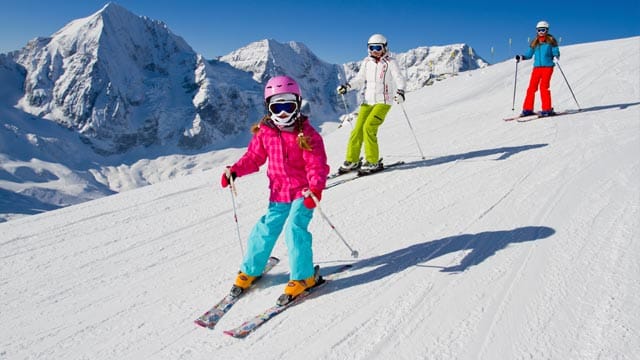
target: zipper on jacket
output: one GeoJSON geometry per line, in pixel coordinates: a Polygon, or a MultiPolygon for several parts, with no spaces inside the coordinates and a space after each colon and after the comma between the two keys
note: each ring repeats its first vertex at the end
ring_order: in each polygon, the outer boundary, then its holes
{"type": "Polygon", "coordinates": [[[288,153],[285,142],[284,141],[282,137],[282,130],[278,128],[278,136],[282,150],[283,154],[283,159],[287,161],[288,161],[288,153]]]}

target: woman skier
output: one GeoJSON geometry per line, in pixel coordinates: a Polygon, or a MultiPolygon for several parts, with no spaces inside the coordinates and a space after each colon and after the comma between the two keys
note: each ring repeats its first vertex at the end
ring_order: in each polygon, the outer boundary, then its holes
{"type": "Polygon", "coordinates": [[[536,26],[537,34],[536,38],[532,41],[526,54],[522,55],[516,55],[515,60],[517,62],[535,57],[533,67],[529,84],[523,105],[523,109],[520,116],[526,116],[533,115],[535,94],[539,87],[542,106],[542,110],[539,115],[544,117],[555,115],[551,102],[550,81],[554,68],[554,58],[559,59],[560,55],[558,44],[555,38],[549,34],[549,24],[545,21],[539,21],[536,26]]]}

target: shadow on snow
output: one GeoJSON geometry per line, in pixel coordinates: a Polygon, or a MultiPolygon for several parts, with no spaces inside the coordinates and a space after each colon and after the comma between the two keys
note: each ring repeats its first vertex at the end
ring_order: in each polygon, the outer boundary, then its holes
{"type": "Polygon", "coordinates": [[[621,110],[623,110],[631,106],[635,106],[640,105],[640,102],[635,102],[633,103],[612,104],[608,105],[594,106],[586,108],[582,108],[580,111],[581,113],[584,112],[598,111],[617,108],[621,110]]]}
{"type": "Polygon", "coordinates": [[[385,171],[385,172],[422,167],[426,167],[440,165],[442,164],[475,158],[479,158],[501,154],[496,160],[505,160],[516,154],[525,151],[541,148],[546,146],[549,144],[530,144],[532,145],[527,145],[508,147],[503,147],[492,149],[480,150],[459,154],[442,156],[429,159],[414,161],[409,161],[402,165],[396,166],[385,171]]]}
{"type": "MultiPolygon", "coordinates": [[[[412,266],[418,266],[431,267],[423,264],[444,255],[462,251],[469,251],[463,259],[457,264],[445,267],[432,267],[440,268],[439,272],[454,273],[459,273],[481,263],[509,245],[548,238],[555,233],[554,229],[542,226],[529,226],[517,228],[512,230],[490,231],[474,234],[465,234],[453,236],[417,244],[378,256],[357,261],[353,265],[352,271],[358,271],[358,274],[333,280],[325,292],[333,292],[359,285],[376,281],[400,272],[412,266]],[[360,272],[364,269],[371,269],[368,271],[360,272]]],[[[334,267],[325,268],[329,273],[334,267]]]]}

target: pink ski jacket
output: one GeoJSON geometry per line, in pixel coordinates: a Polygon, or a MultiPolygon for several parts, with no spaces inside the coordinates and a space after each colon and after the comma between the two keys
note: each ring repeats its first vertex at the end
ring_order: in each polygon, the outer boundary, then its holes
{"type": "Polygon", "coordinates": [[[303,196],[302,191],[307,188],[313,190],[323,190],[330,170],[322,138],[305,117],[300,125],[301,131],[282,130],[272,124],[270,120],[262,120],[257,131],[249,143],[246,153],[229,169],[239,177],[256,172],[268,160],[267,175],[269,179],[270,197],[270,202],[290,202],[303,196]],[[311,150],[304,150],[298,145],[297,140],[299,133],[307,137],[311,150]]]}

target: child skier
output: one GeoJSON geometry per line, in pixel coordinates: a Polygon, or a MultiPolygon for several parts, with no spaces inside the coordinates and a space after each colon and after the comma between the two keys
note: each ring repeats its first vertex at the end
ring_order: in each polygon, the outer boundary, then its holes
{"type": "Polygon", "coordinates": [[[388,54],[387,40],[382,34],[374,34],[368,40],[368,56],[362,61],[362,65],[356,76],[348,83],[341,85],[337,88],[338,94],[344,94],[351,88],[363,88],[364,100],[360,107],[356,123],[351,133],[348,144],[345,161],[338,171],[342,173],[358,170],[362,174],[367,174],[382,170],[384,165],[379,161],[379,150],[377,138],[377,133],[391,107],[392,96],[396,103],[404,102],[405,79],[401,72],[396,60],[388,54]],[[360,152],[364,140],[365,162],[361,167],[360,158],[360,152]],[[395,85],[395,96],[392,89],[395,85]]]}
{"type": "Polygon", "coordinates": [[[557,42],[553,36],[548,33],[549,25],[547,21],[539,21],[536,26],[537,32],[537,37],[532,41],[526,54],[522,55],[516,55],[515,60],[517,61],[530,59],[535,56],[533,67],[529,84],[523,105],[523,109],[520,116],[528,116],[533,114],[535,94],[539,86],[542,105],[542,110],[539,116],[550,116],[555,115],[552,105],[550,89],[550,81],[555,64],[553,60],[560,57],[560,54],[557,42]]]}
{"type": "Polygon", "coordinates": [[[248,248],[231,291],[232,295],[237,296],[249,287],[261,275],[279,235],[284,230],[290,263],[290,279],[277,303],[283,305],[320,281],[319,274],[313,269],[312,236],[308,229],[316,203],[311,193],[319,200],[326,183],[329,168],[322,138],[310,124],[308,118],[300,112],[302,101],[300,88],[294,79],[287,76],[272,77],[267,83],[264,92],[264,97],[267,113],[252,129],[253,136],[244,155],[222,175],[221,182],[222,187],[227,187],[233,179],[256,172],[268,160],[267,175],[269,179],[270,197],[267,211],[253,228],[248,240],[248,248]]]}

